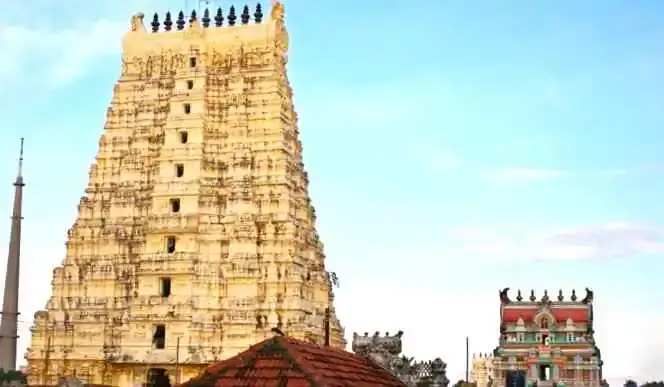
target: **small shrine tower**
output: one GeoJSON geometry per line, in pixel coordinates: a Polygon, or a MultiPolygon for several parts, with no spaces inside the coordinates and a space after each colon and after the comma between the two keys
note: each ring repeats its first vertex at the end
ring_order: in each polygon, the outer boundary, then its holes
{"type": "Polygon", "coordinates": [[[510,299],[507,288],[500,292],[500,308],[501,318],[499,346],[495,349],[493,362],[496,378],[494,385],[499,386],[515,385],[542,386],[552,386],[581,385],[589,387],[599,387],[602,383],[602,363],[600,351],[595,343],[593,325],[593,292],[587,288],[585,297],[579,301],[573,289],[570,299],[566,300],[561,289],[555,299],[550,298],[546,290],[539,300],[532,290],[528,299],[524,299],[519,290],[515,301],[510,299]]]}
{"type": "Polygon", "coordinates": [[[484,353],[473,354],[470,373],[470,381],[476,383],[476,387],[490,387],[492,382],[494,373],[493,366],[493,358],[492,354],[484,353]]]}

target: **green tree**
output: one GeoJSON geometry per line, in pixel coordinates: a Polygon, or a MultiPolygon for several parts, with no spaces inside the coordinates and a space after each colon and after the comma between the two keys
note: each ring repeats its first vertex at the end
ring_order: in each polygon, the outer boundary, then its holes
{"type": "Polygon", "coordinates": [[[27,384],[27,380],[24,374],[21,372],[17,370],[9,370],[5,371],[4,369],[0,369],[0,382],[17,382],[25,384],[27,384]]]}

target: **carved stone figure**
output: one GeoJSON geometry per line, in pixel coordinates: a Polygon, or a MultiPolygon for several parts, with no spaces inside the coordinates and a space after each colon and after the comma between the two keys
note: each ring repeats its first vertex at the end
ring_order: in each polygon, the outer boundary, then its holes
{"type": "Polygon", "coordinates": [[[500,299],[502,304],[507,304],[511,303],[511,301],[508,296],[508,292],[510,288],[505,288],[499,292],[500,299]]]}
{"type": "Polygon", "coordinates": [[[284,18],[285,9],[283,4],[280,1],[276,0],[272,0],[271,7],[271,19],[274,20],[283,20],[284,18]]]}
{"type": "Polygon", "coordinates": [[[418,386],[425,385],[446,387],[449,383],[446,373],[447,364],[439,358],[432,361],[421,361],[417,362],[413,359],[401,354],[402,348],[402,340],[403,332],[399,331],[396,335],[385,334],[383,337],[377,331],[373,336],[369,336],[367,332],[362,336],[354,332],[352,346],[354,352],[366,357],[375,363],[389,370],[409,386],[418,386]]]}
{"type": "Polygon", "coordinates": [[[131,17],[131,31],[134,32],[146,30],[145,29],[143,22],[144,18],[144,14],[142,13],[137,13],[131,17]]]}
{"type": "Polygon", "coordinates": [[[581,302],[585,304],[589,304],[593,302],[594,297],[594,293],[591,289],[587,288],[586,289],[586,295],[582,301],[581,302]]]}

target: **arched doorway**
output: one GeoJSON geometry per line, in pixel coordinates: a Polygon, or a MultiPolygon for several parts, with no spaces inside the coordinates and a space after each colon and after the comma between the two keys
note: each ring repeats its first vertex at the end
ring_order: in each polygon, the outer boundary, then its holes
{"type": "Polygon", "coordinates": [[[170,381],[166,370],[162,368],[150,368],[147,373],[146,384],[145,382],[145,387],[171,387],[170,381]]]}

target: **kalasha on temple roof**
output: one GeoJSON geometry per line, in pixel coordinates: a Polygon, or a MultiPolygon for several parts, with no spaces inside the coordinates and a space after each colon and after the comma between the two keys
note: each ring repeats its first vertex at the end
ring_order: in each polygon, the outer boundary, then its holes
{"type": "Polygon", "coordinates": [[[209,366],[203,374],[181,385],[180,387],[215,387],[248,386],[283,387],[403,387],[407,386],[390,372],[363,357],[340,349],[309,343],[279,335],[277,335],[251,347],[246,351],[219,363],[209,366]]]}
{"type": "Polygon", "coordinates": [[[534,322],[535,318],[545,309],[557,322],[565,322],[570,320],[576,323],[588,323],[592,321],[592,309],[593,293],[591,289],[586,289],[586,295],[583,299],[579,300],[574,289],[569,299],[565,299],[561,290],[555,300],[550,298],[546,291],[541,299],[536,298],[532,290],[529,299],[524,299],[519,289],[516,300],[511,300],[507,294],[509,287],[500,291],[501,305],[501,319],[503,323],[515,323],[521,318],[525,323],[534,322]]]}

